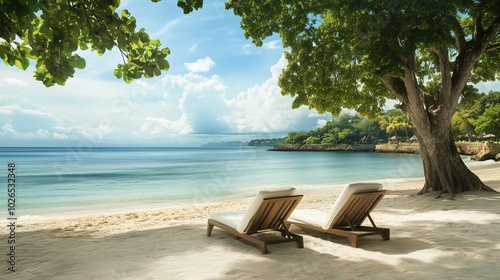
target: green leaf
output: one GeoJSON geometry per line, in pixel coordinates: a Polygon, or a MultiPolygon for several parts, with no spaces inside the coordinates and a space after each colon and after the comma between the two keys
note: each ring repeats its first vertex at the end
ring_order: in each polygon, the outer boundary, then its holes
{"type": "Polygon", "coordinates": [[[19,69],[24,70],[22,61],[18,59],[16,59],[15,62],[15,64],[19,69]]]}
{"type": "Polygon", "coordinates": [[[76,61],[75,67],[80,69],[84,69],[86,66],[86,62],[84,58],[80,57],[78,57],[76,61]]]}
{"type": "Polygon", "coordinates": [[[167,60],[163,59],[162,59],[158,61],[158,65],[161,70],[168,70],[169,68],[169,64],[167,60]]]}
{"type": "Polygon", "coordinates": [[[161,74],[161,70],[160,69],[155,67],[154,70],[154,75],[156,76],[160,76],[161,74]]]}
{"type": "Polygon", "coordinates": [[[128,18],[132,15],[127,11],[129,10],[124,9],[121,13],[122,17],[128,18]]]}
{"type": "Polygon", "coordinates": [[[83,42],[80,42],[79,45],[80,49],[83,50],[87,50],[88,48],[88,47],[87,43],[83,42]]]}
{"type": "Polygon", "coordinates": [[[132,83],[134,79],[131,77],[127,75],[124,75],[123,77],[124,81],[128,84],[132,83]]]}
{"type": "Polygon", "coordinates": [[[114,75],[128,83],[145,76],[151,77],[157,75],[159,70],[167,69],[169,65],[165,58],[169,52],[167,48],[160,50],[161,42],[149,36],[145,29],[136,30],[137,26],[136,18],[132,16],[127,9],[119,9],[120,0],[97,1],[91,1],[92,5],[87,6],[87,14],[83,14],[82,6],[71,6],[80,1],[66,1],[62,0],[52,1],[31,0],[27,1],[11,0],[0,0],[0,29],[1,36],[4,40],[0,39],[0,58],[8,65],[25,70],[30,67],[30,60],[36,61],[34,78],[42,82],[45,86],[62,85],[74,74],[76,69],[82,69],[86,67],[86,61],[75,53],[81,50],[91,49],[91,51],[100,55],[117,47],[123,52],[125,63],[113,71],[114,75]]]}
{"type": "Polygon", "coordinates": [[[124,49],[127,47],[127,41],[125,37],[126,36],[120,35],[119,35],[117,39],[118,47],[123,50],[124,49]]]}
{"type": "Polygon", "coordinates": [[[120,69],[115,69],[113,72],[115,77],[118,79],[122,78],[123,73],[122,72],[120,69]]]}

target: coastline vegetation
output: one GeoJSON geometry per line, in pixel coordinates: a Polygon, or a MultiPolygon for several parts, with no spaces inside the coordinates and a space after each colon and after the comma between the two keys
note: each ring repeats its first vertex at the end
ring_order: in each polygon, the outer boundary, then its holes
{"type": "Polygon", "coordinates": [[[269,138],[265,139],[254,139],[248,142],[247,146],[256,147],[272,147],[278,144],[283,144],[286,138],[269,138]]]}
{"type": "MultiPolygon", "coordinates": [[[[329,121],[322,127],[306,132],[290,132],[286,138],[259,139],[251,140],[247,146],[274,146],[278,144],[322,144],[326,145],[339,144],[372,144],[389,143],[403,145],[417,142],[411,120],[399,109],[391,109],[374,118],[363,117],[358,114],[343,113],[329,121]]],[[[465,94],[452,118],[452,125],[453,135],[456,142],[473,143],[485,141],[498,141],[500,137],[500,92],[478,93],[476,89],[471,88],[469,92],[465,94]]]]}

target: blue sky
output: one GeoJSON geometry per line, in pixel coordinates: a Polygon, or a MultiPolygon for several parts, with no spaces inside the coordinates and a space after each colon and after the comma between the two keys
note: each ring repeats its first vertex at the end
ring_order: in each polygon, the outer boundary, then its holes
{"type": "Polygon", "coordinates": [[[86,69],[77,71],[74,77],[63,86],[47,88],[33,78],[33,68],[23,71],[15,67],[0,64],[0,146],[91,146],[114,145],[179,146],[198,146],[207,142],[230,141],[248,141],[255,138],[282,137],[293,131],[309,130],[331,118],[329,114],[322,116],[306,108],[291,109],[292,98],[281,96],[277,83],[278,76],[285,65],[281,43],[278,37],[271,38],[260,48],[254,46],[251,41],[244,38],[239,19],[230,11],[224,10],[224,1],[206,1],[204,8],[186,16],[176,5],[176,1],[164,1],[155,4],[148,1],[122,1],[120,9],[128,9],[137,20],[138,28],[144,27],[152,38],[160,39],[163,45],[172,49],[169,56],[170,70],[155,78],[138,80],[129,85],[113,77],[113,70],[121,60],[117,49],[102,56],[89,52],[82,53],[87,63],[86,69]]]}
{"type": "Polygon", "coordinates": [[[77,71],[74,77],[63,86],[46,87],[40,82],[33,80],[33,67],[25,71],[0,63],[0,146],[103,146],[107,145],[182,146],[198,146],[208,142],[231,141],[247,141],[258,138],[283,137],[291,131],[308,131],[324,123],[332,117],[328,114],[321,116],[315,111],[307,108],[291,109],[292,97],[282,96],[277,85],[277,80],[282,68],[286,65],[280,40],[277,36],[269,38],[262,47],[255,47],[250,40],[246,40],[240,27],[240,19],[224,9],[224,1],[205,1],[205,8],[185,16],[174,0],[157,2],[124,0],[119,10],[128,9],[137,20],[138,28],[144,27],[152,38],[160,39],[163,45],[172,49],[169,56],[170,70],[155,78],[137,80],[128,85],[113,76],[113,69],[122,61],[118,51],[109,52],[102,56],[89,52],[82,53],[87,63],[86,69],[77,71]]]}

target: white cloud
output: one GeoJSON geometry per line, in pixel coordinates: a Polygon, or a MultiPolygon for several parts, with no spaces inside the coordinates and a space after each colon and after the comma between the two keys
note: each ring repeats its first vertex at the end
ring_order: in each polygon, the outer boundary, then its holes
{"type": "Polygon", "coordinates": [[[3,125],[0,131],[0,136],[2,136],[2,138],[25,139],[50,139],[51,135],[49,131],[45,129],[39,129],[32,131],[23,132],[16,129],[11,125],[10,124],[6,124],[4,125],[3,125]]]}
{"type": "Polygon", "coordinates": [[[1,104],[7,103],[8,105],[0,105],[0,123],[4,123],[0,132],[0,136],[5,139],[54,140],[64,140],[71,139],[76,140],[84,138],[94,141],[100,141],[113,131],[110,126],[104,120],[96,125],[87,123],[76,123],[68,118],[63,116],[53,114],[44,108],[32,103],[28,99],[8,94],[0,94],[0,100],[1,104]]]}
{"type": "Polygon", "coordinates": [[[190,73],[183,75],[168,75],[162,79],[162,84],[167,88],[167,93],[170,86],[170,90],[179,90],[189,92],[202,92],[210,88],[212,88],[219,92],[225,91],[227,87],[223,83],[219,75],[212,75],[211,79],[204,76],[192,73],[190,73]]]}
{"type": "Polygon", "coordinates": [[[218,120],[219,114],[224,112],[228,109],[224,102],[224,95],[227,87],[223,83],[219,76],[213,74],[210,78],[197,74],[190,73],[183,75],[167,75],[161,80],[164,87],[164,94],[161,103],[165,111],[162,116],[149,116],[145,118],[139,130],[132,133],[136,137],[141,137],[153,139],[170,138],[176,135],[201,134],[222,134],[227,128],[218,120]]]}
{"type": "Polygon", "coordinates": [[[56,139],[61,140],[65,140],[69,139],[68,135],[67,135],[63,133],[60,133],[56,132],[52,134],[53,138],[56,139]]]}
{"type": "Polygon", "coordinates": [[[190,63],[186,62],[185,64],[184,62],[185,67],[191,72],[196,72],[194,73],[201,72],[206,72],[210,71],[216,64],[210,57],[206,57],[202,59],[198,59],[196,62],[190,63]]]}
{"type": "MultiPolygon", "coordinates": [[[[283,132],[293,130],[313,127],[308,117],[310,110],[303,108],[291,110],[292,98],[281,95],[281,91],[277,84],[279,76],[282,70],[286,65],[286,61],[283,56],[277,63],[270,68],[272,77],[260,85],[255,85],[244,92],[242,92],[235,98],[226,101],[230,109],[230,113],[221,117],[234,132],[249,133],[249,132],[258,133],[262,133],[283,132]]],[[[315,122],[317,119],[311,119],[315,122]]]]}
{"type": "Polygon", "coordinates": [[[1,77],[0,80],[0,86],[8,86],[6,85],[12,86],[25,87],[29,86],[29,83],[26,81],[25,80],[13,77],[1,77]]]}
{"type": "Polygon", "coordinates": [[[274,41],[270,41],[263,44],[263,47],[266,49],[279,49],[281,48],[280,41],[278,40],[272,40],[274,41]]]}
{"type": "Polygon", "coordinates": [[[317,124],[316,128],[320,128],[324,127],[327,123],[327,120],[323,119],[319,119],[317,120],[317,124]]]}
{"type": "Polygon", "coordinates": [[[181,24],[184,19],[186,19],[186,17],[180,17],[173,20],[169,21],[165,24],[156,32],[151,36],[154,38],[160,37],[163,34],[170,32],[171,30],[172,29],[181,24]]]}
{"type": "Polygon", "coordinates": [[[220,119],[220,115],[225,113],[227,109],[224,99],[225,92],[227,88],[224,84],[219,76],[213,75],[209,78],[204,76],[192,73],[182,75],[167,75],[162,81],[165,87],[165,92],[164,96],[166,104],[176,104],[181,116],[176,119],[170,118],[165,120],[163,124],[175,127],[180,124],[190,127],[189,133],[206,133],[210,134],[217,133],[222,133],[228,129],[220,119]]]}
{"type": "Polygon", "coordinates": [[[242,53],[247,55],[251,53],[250,49],[252,48],[252,45],[248,44],[245,44],[242,48],[242,53]]]}
{"type": "Polygon", "coordinates": [[[145,122],[140,131],[143,135],[163,135],[171,133],[206,134],[245,133],[281,133],[304,128],[308,130],[317,125],[318,119],[322,116],[305,108],[291,109],[292,98],[281,95],[277,82],[279,76],[282,70],[286,65],[286,60],[282,57],[277,63],[270,68],[271,77],[262,84],[256,84],[232,98],[227,98],[227,87],[218,75],[207,77],[198,74],[190,73],[183,75],[168,75],[161,80],[165,87],[164,102],[165,106],[169,106],[169,111],[176,110],[177,116],[153,118],[148,118],[145,122]]]}
{"type": "MultiPolygon", "coordinates": [[[[316,126],[319,118],[324,118],[305,108],[291,109],[292,98],[281,95],[277,82],[279,75],[287,61],[283,58],[269,69],[271,77],[259,84],[254,85],[239,93],[231,91],[219,75],[206,76],[190,72],[183,75],[167,75],[161,80],[139,80],[125,87],[120,81],[107,82],[84,79],[75,79],[64,87],[56,87],[48,89],[35,82],[30,83],[30,87],[15,91],[21,87],[10,86],[2,87],[0,91],[17,94],[0,94],[0,138],[14,144],[17,139],[22,139],[26,144],[51,143],[74,145],[83,141],[89,141],[96,145],[101,143],[120,144],[183,145],[204,142],[210,139],[226,139],[237,137],[243,141],[251,134],[260,135],[267,133],[283,134],[291,131],[308,130],[316,126]]],[[[28,77],[30,73],[22,72],[16,77],[28,77]]]]}
{"type": "Polygon", "coordinates": [[[188,134],[192,132],[192,128],[187,121],[186,117],[182,116],[179,120],[169,120],[165,118],[160,118],[150,117],[146,118],[144,123],[141,128],[139,132],[134,132],[134,136],[142,136],[146,134],[150,136],[159,137],[171,134],[188,134]]]}
{"type": "Polygon", "coordinates": [[[192,45],[189,49],[189,52],[194,53],[196,50],[198,46],[198,44],[196,44],[192,45]]]}

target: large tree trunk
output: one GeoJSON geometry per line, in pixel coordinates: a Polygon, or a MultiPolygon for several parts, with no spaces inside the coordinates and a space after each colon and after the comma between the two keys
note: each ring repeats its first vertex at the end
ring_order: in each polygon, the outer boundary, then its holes
{"type": "Polygon", "coordinates": [[[419,194],[435,191],[439,191],[439,196],[444,193],[450,194],[451,198],[457,193],[465,191],[490,190],[474,173],[470,171],[461,158],[457,150],[451,131],[451,124],[433,124],[430,130],[425,130],[430,133],[417,133],[420,145],[420,152],[423,163],[425,178],[425,183],[419,194]]]}
{"type": "Polygon", "coordinates": [[[454,142],[451,127],[451,119],[457,105],[460,94],[468,79],[467,75],[460,77],[454,83],[447,65],[447,51],[443,49],[436,50],[444,62],[441,64],[442,74],[442,85],[439,95],[433,96],[420,89],[414,72],[415,56],[410,57],[405,69],[405,74],[404,78],[384,77],[383,82],[401,102],[402,109],[410,118],[413,123],[416,135],[419,141],[425,176],[425,183],[419,194],[427,193],[433,191],[440,191],[439,195],[449,193],[452,199],[455,194],[465,191],[493,190],[484,184],[475,174],[471,172],[461,159],[454,142]]]}
{"type": "Polygon", "coordinates": [[[467,38],[457,18],[453,17],[448,18],[453,27],[456,41],[455,49],[458,53],[454,62],[450,61],[449,49],[446,45],[436,46],[433,50],[437,58],[436,65],[440,72],[441,83],[439,92],[427,93],[417,79],[415,71],[418,67],[415,57],[415,52],[408,57],[402,69],[405,74],[401,77],[385,77],[381,80],[401,103],[403,111],[408,115],[413,123],[419,140],[425,175],[425,184],[419,194],[435,191],[442,193],[449,193],[452,197],[457,193],[465,191],[488,190],[495,191],[483,183],[475,174],[470,171],[460,158],[452,136],[451,125],[451,119],[463,90],[470,78],[474,65],[485,51],[498,49],[498,45],[488,46],[494,39],[500,29],[500,17],[496,18],[487,29],[483,28],[481,14],[475,20],[474,34],[472,38],[467,38]]]}

